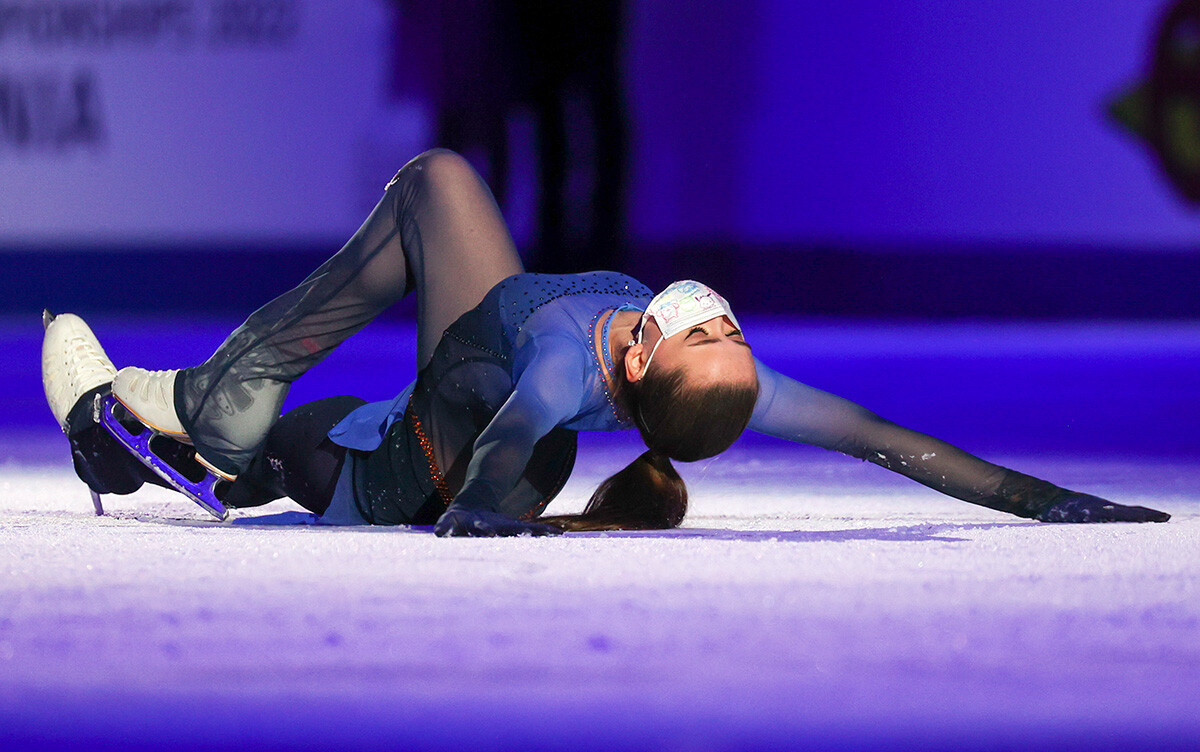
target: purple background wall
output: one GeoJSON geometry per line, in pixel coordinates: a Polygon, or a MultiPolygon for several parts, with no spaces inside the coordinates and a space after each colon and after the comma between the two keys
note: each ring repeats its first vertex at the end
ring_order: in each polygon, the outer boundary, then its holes
{"type": "MultiPolygon", "coordinates": [[[[867,0],[832,3],[636,0],[630,4],[625,56],[632,134],[628,224],[632,270],[656,284],[681,273],[726,281],[744,307],[805,313],[883,316],[1200,316],[1190,290],[1200,265],[1194,246],[1200,215],[1173,196],[1145,148],[1106,121],[1106,101],[1143,75],[1155,26],[1169,3],[1114,0],[1046,4],[1029,0],[966,6],[946,0],[913,5],[867,0]]],[[[0,307],[21,311],[44,304],[81,310],[151,308],[243,310],[298,279],[355,228],[381,182],[413,151],[431,143],[422,101],[394,102],[385,73],[390,5],[379,0],[343,4],[301,3],[299,32],[286,43],[257,49],[171,46],[45,45],[9,18],[0,37],[0,72],[7,80],[41,71],[100,70],[109,114],[106,140],[88,149],[56,150],[16,143],[8,120],[0,154],[0,242],[4,249],[0,307]],[[133,97],[149,71],[159,87],[133,97]],[[120,118],[142,107],[132,132],[120,118]]],[[[518,237],[530,211],[516,202],[518,237]]],[[[418,91],[420,71],[398,87],[418,91]]],[[[184,3],[203,14],[220,3],[184,3]]]]}
{"type": "Polygon", "coordinates": [[[953,0],[907,3],[860,0],[832,3],[750,0],[687,5],[662,2],[639,2],[629,58],[630,90],[638,120],[638,164],[632,218],[638,237],[661,239],[728,237],[744,241],[805,244],[817,241],[906,243],[916,241],[1097,245],[1147,249],[1194,246],[1200,216],[1176,201],[1141,148],[1106,121],[1106,102],[1143,73],[1158,19],[1169,3],[1126,0],[1049,3],[1028,0],[964,5],[953,0]]]}

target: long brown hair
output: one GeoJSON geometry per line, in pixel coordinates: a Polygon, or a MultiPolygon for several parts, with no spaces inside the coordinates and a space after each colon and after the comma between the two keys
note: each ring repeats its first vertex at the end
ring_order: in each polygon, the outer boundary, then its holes
{"type": "Polygon", "coordinates": [[[633,420],[649,450],[599,485],[581,514],[547,517],[539,519],[569,531],[636,529],[665,529],[677,527],[686,515],[688,494],[684,483],[670,460],[693,461],[713,456],[727,449],[740,435],[748,424],[758,396],[758,384],[720,384],[703,387],[688,387],[683,369],[664,372],[648,370],[638,383],[630,383],[619,360],[614,373],[614,399],[633,420]]]}

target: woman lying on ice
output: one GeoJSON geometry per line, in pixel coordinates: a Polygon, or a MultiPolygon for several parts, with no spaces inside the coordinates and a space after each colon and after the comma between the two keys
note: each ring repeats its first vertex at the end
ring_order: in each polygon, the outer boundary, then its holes
{"type": "Polygon", "coordinates": [[[490,192],[465,160],[449,151],[434,149],[409,162],[387,186],[384,197],[349,243],[297,287],[258,310],[203,364],[178,371],[152,372],[132,367],[116,372],[81,319],[63,315],[48,323],[43,361],[47,398],[71,442],[77,472],[96,493],[129,493],[162,473],[221,518],[226,506],[249,508],[286,495],[331,524],[434,525],[438,535],[543,535],[568,530],[673,528],[683,520],[688,496],[670,460],[694,461],[721,453],[746,429],[839,451],[880,465],[957,498],[1004,512],[1048,522],[1165,521],[1170,515],[1141,507],[1122,506],[989,463],[934,438],[895,425],[846,400],[798,383],[758,362],[726,301],[710,289],[692,281],[676,282],[656,296],[631,277],[609,272],[562,276],[526,274],[490,192]],[[346,396],[322,399],[278,416],[290,383],[409,291],[418,295],[418,378],[391,402],[371,404],[346,396]],[[640,432],[648,451],[599,487],[580,516],[539,517],[573,469],[577,431],[634,428],[640,432]],[[179,475],[194,459],[226,482],[214,495],[179,475]],[[152,430],[156,457],[137,460],[126,446],[144,453],[152,430]]]}

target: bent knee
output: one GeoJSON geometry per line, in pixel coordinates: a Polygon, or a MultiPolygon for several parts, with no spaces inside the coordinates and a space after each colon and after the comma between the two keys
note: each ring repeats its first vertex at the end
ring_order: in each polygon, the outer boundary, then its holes
{"type": "Polygon", "coordinates": [[[465,181],[477,182],[481,180],[476,171],[466,159],[455,151],[444,148],[433,148],[422,153],[415,157],[402,167],[388,184],[388,188],[400,181],[419,178],[434,185],[450,185],[459,184],[465,181]]]}

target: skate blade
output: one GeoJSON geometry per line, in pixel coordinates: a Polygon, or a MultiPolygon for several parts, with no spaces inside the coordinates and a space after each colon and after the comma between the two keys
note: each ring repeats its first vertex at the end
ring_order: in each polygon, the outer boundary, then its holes
{"type": "Polygon", "coordinates": [[[163,434],[143,425],[143,430],[135,434],[120,422],[114,411],[116,404],[122,404],[111,394],[100,399],[99,421],[111,435],[140,461],[172,487],[192,500],[218,519],[224,521],[228,515],[228,511],[215,495],[216,485],[224,480],[208,471],[202,480],[192,481],[156,454],[151,446],[151,440],[158,434],[174,439],[171,434],[163,434]]]}
{"type": "MultiPolygon", "coordinates": [[[[114,394],[113,397],[139,422],[155,433],[188,445],[193,445],[191,438],[185,432],[176,432],[161,428],[143,419],[136,411],[114,394]]],[[[197,452],[195,456],[196,461],[219,479],[231,483],[236,480],[236,475],[232,475],[219,469],[206,460],[197,452]]]]}

